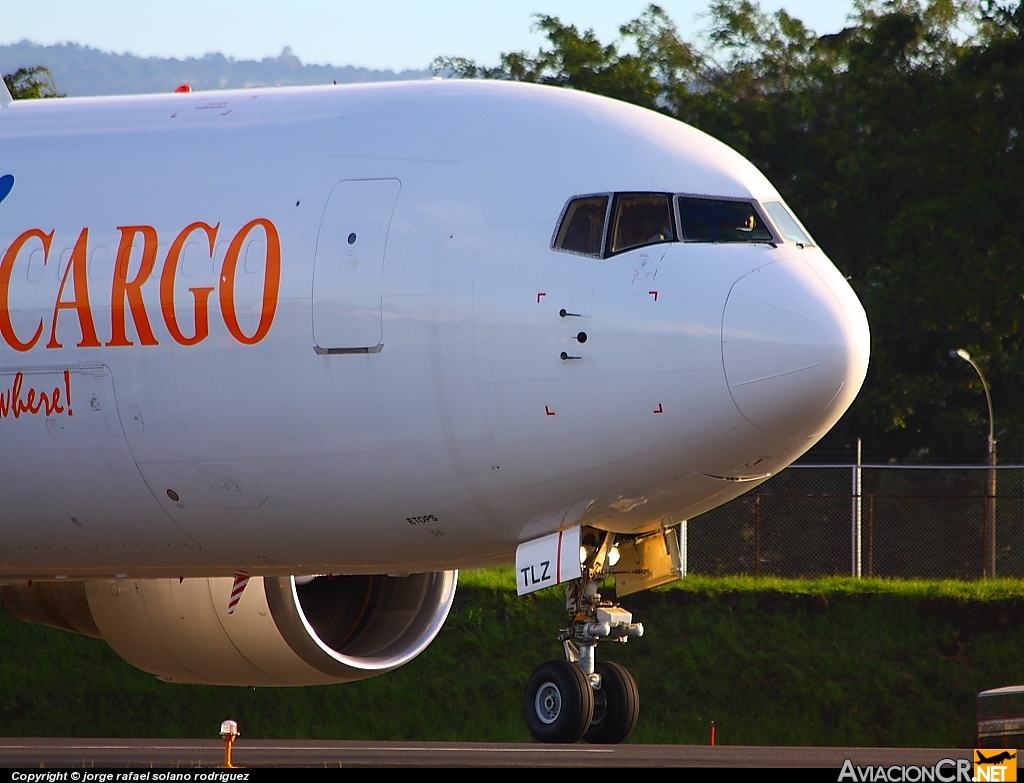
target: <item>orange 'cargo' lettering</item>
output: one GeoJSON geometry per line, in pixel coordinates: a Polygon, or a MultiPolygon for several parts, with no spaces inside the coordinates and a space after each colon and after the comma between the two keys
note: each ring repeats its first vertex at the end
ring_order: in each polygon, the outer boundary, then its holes
{"type": "Polygon", "coordinates": [[[87,259],[88,247],[88,228],[83,228],[70,257],[68,265],[63,275],[58,292],[53,314],[50,339],[46,347],[50,349],[64,347],[57,339],[58,318],[61,310],[74,309],[78,315],[82,338],[77,347],[100,347],[93,320],[89,299],[87,259]],[[71,275],[76,298],[67,302],[63,299],[65,288],[71,275]]]}
{"type": "Polygon", "coordinates": [[[0,334],[11,347],[22,352],[27,351],[35,346],[43,332],[44,326],[41,318],[34,336],[27,342],[21,342],[15,333],[10,314],[9,305],[10,284],[15,262],[21,250],[30,239],[36,238],[41,241],[44,252],[44,266],[48,260],[51,245],[55,230],[47,234],[39,229],[31,229],[21,234],[11,245],[0,262],[0,334]]]}
{"type": "Polygon", "coordinates": [[[265,338],[271,327],[276,311],[281,273],[281,253],[279,237],[275,226],[269,220],[257,219],[245,225],[236,235],[229,246],[221,274],[219,294],[223,318],[229,331],[236,340],[244,344],[253,345],[265,338]],[[267,242],[264,287],[260,321],[256,331],[252,337],[247,337],[242,331],[237,319],[234,298],[234,284],[240,252],[246,237],[257,225],[264,229],[267,242]]]}
{"type": "Polygon", "coordinates": [[[208,239],[210,257],[213,258],[216,238],[220,225],[212,226],[202,222],[194,222],[181,231],[172,244],[168,252],[161,275],[160,288],[160,300],[165,323],[173,339],[180,344],[188,346],[200,342],[209,335],[208,301],[214,290],[214,287],[193,287],[189,289],[195,299],[195,332],[192,338],[186,337],[179,327],[175,312],[174,289],[176,270],[182,251],[189,236],[193,233],[200,230],[204,231],[208,239]]]}
{"type": "MultiPolygon", "coordinates": [[[[219,301],[222,319],[229,334],[239,343],[253,346],[266,338],[274,322],[282,277],[282,253],[279,233],[271,219],[257,218],[243,225],[230,241],[219,275],[219,301]],[[240,257],[252,233],[258,230],[265,236],[266,255],[258,325],[250,336],[243,331],[236,302],[236,278],[240,257]]],[[[30,351],[39,344],[48,324],[50,333],[46,349],[60,349],[65,347],[58,336],[58,322],[63,311],[75,311],[80,332],[79,348],[101,347],[90,297],[89,242],[90,228],[82,228],[64,267],[53,277],[56,293],[50,323],[41,317],[30,339],[22,339],[31,327],[19,326],[23,335],[16,333],[11,302],[15,266],[29,255],[28,248],[37,239],[43,251],[42,268],[48,265],[56,231],[32,228],[17,236],[0,259],[0,336],[7,345],[20,352],[30,351]]],[[[105,345],[111,347],[132,347],[136,341],[129,339],[128,318],[130,312],[140,346],[160,345],[145,302],[144,289],[156,272],[160,245],[157,229],[147,225],[118,226],[121,234],[111,284],[110,311],[110,336],[105,345]],[[139,264],[133,278],[128,278],[134,252],[139,264]]],[[[193,346],[210,336],[210,303],[215,286],[188,287],[193,299],[192,336],[186,335],[187,321],[179,323],[175,294],[177,270],[189,238],[198,232],[205,234],[211,260],[215,255],[216,240],[221,226],[199,221],[187,225],[176,237],[167,252],[159,276],[158,299],[163,321],[172,340],[181,345],[193,346]]],[[[32,276],[36,261],[31,259],[28,286],[39,285],[42,278],[32,276]]],[[[9,389],[5,405],[12,406],[9,389]]],[[[39,399],[52,399],[41,391],[39,399]]]]}
{"type": "Polygon", "coordinates": [[[154,335],[145,308],[141,288],[149,278],[156,264],[157,248],[157,231],[149,226],[122,226],[118,228],[122,235],[117,255],[111,295],[111,340],[107,342],[107,346],[129,346],[133,344],[127,337],[126,326],[125,299],[127,299],[141,344],[146,345],[157,345],[158,341],[154,335]],[[136,234],[141,234],[143,238],[142,257],[138,273],[132,281],[127,281],[128,270],[136,234]]]}

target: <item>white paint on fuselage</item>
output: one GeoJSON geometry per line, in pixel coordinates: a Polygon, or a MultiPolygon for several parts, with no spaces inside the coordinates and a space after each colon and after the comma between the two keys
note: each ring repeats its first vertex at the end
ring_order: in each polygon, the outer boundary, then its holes
{"type": "MultiPolygon", "coordinates": [[[[242,564],[255,574],[425,571],[510,560],[521,538],[540,535],[559,509],[586,508],[582,521],[625,532],[695,515],[754,486],[724,479],[774,474],[805,451],[838,419],[860,387],[867,365],[867,323],[857,297],[819,249],[791,246],[665,243],[598,260],[550,250],[551,232],[568,197],[593,192],[653,191],[764,199],[779,198],[771,184],[741,156],[695,129],[644,109],[572,91],[506,83],[438,82],[24,102],[0,111],[0,147],[18,185],[0,208],[0,250],[29,227],[55,231],[49,264],[40,271],[25,253],[16,263],[10,297],[14,330],[25,339],[43,318],[44,338],[30,352],[15,352],[0,339],[0,368],[105,366],[110,371],[122,435],[139,473],[120,477],[126,490],[90,497],[88,528],[75,525],[82,498],[53,472],[44,416],[0,419],[0,573],[11,578],[129,574],[135,576],[226,575],[242,564]],[[333,187],[345,180],[400,181],[382,273],[381,353],[325,356],[314,352],[311,297],[318,230],[333,187]],[[160,317],[159,271],[172,238],[195,220],[221,226],[214,259],[192,247],[178,273],[176,301],[190,304],[189,287],[216,287],[227,243],[244,224],[258,216],[273,221],[282,237],[282,278],[276,320],[264,341],[248,347],[229,337],[214,291],[210,301],[210,337],[193,347],[175,344],[160,317]],[[795,336],[829,361],[827,377],[797,372],[803,415],[763,383],[731,390],[723,360],[723,320],[733,287],[763,268],[768,307],[789,300],[794,285],[824,327],[795,336]],[[100,342],[110,340],[110,284],[121,225],[153,225],[160,235],[157,271],[142,290],[158,346],[142,346],[129,315],[129,347],[80,348],[75,312],[62,310],[57,334],[64,348],[46,349],[62,263],[86,226],[91,248],[106,247],[89,270],[91,303],[100,342]],[[161,516],[164,546],[127,546],[126,522],[161,516]]],[[[238,324],[251,336],[259,323],[262,268],[238,268],[238,324]]],[[[787,352],[793,328],[767,330],[764,351],[787,352]]],[[[115,438],[96,434],[92,451],[105,463],[115,438]]],[[[741,328],[757,343],[757,313],[749,314],[741,328]]],[[[190,330],[191,308],[179,306],[179,316],[190,330]]]]}

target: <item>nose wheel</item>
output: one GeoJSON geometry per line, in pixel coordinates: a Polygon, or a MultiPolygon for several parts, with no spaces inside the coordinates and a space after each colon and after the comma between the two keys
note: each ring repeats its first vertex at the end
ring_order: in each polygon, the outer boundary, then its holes
{"type": "Polygon", "coordinates": [[[625,740],[635,727],[639,716],[639,693],[635,680],[626,668],[614,662],[601,661],[595,665],[595,671],[600,677],[600,688],[594,690],[595,704],[593,717],[584,737],[590,744],[618,744],[625,740]]]}
{"type": "Polygon", "coordinates": [[[635,680],[625,667],[613,662],[601,662],[595,665],[595,677],[590,679],[576,663],[556,660],[544,663],[533,672],[526,689],[524,711],[527,726],[535,739],[545,743],[573,743],[582,738],[592,744],[618,744],[625,740],[635,727],[639,716],[639,693],[635,680]]]}
{"type": "Polygon", "coordinates": [[[524,712],[527,725],[532,735],[542,743],[573,743],[580,739],[591,725],[595,706],[594,692],[587,677],[579,667],[567,661],[556,660],[543,663],[533,672],[526,689],[524,712]]]}
{"type": "Polygon", "coordinates": [[[610,533],[589,552],[581,578],[568,583],[566,590],[566,607],[571,621],[558,637],[565,648],[566,660],[548,661],[533,671],[527,686],[524,703],[525,719],[530,732],[537,740],[547,743],[572,743],[584,738],[593,744],[616,744],[624,741],[635,727],[639,716],[639,694],[635,680],[623,666],[613,662],[595,662],[596,647],[600,641],[626,642],[630,636],[643,636],[643,626],[632,622],[632,614],[610,601],[603,601],[597,590],[605,576],[604,563],[615,537],[610,533]]]}

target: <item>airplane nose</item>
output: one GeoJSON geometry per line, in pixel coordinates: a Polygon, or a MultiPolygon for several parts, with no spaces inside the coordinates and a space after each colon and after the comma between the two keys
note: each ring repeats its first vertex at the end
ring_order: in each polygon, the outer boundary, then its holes
{"type": "Polygon", "coordinates": [[[812,425],[822,432],[836,422],[853,400],[865,378],[869,354],[869,334],[866,316],[856,295],[835,268],[822,256],[822,264],[813,265],[799,258],[787,258],[749,273],[732,286],[723,314],[722,349],[726,378],[735,406],[753,426],[771,435],[794,439],[812,425]]]}

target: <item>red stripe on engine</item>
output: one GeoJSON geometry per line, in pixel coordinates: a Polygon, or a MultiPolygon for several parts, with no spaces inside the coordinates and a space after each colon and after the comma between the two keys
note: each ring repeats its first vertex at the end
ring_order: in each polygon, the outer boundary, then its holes
{"type": "Polygon", "coordinates": [[[228,615],[232,614],[239,602],[240,598],[246,587],[249,580],[248,572],[244,569],[240,568],[236,570],[230,598],[228,606],[228,615]]]}

